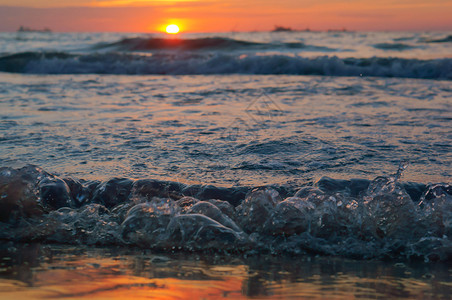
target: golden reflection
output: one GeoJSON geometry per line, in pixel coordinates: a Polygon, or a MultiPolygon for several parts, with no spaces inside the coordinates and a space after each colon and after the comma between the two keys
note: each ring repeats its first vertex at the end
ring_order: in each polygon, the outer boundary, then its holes
{"type": "Polygon", "coordinates": [[[452,288],[448,269],[429,265],[411,266],[388,264],[381,262],[355,261],[335,258],[308,258],[259,257],[246,259],[226,256],[185,255],[181,254],[155,255],[138,250],[134,254],[127,250],[99,249],[80,250],[75,248],[28,246],[16,252],[14,257],[6,255],[0,248],[0,299],[130,299],[286,299],[310,298],[319,299],[382,298],[404,298],[441,297],[450,295],[452,288]],[[413,273],[409,276],[403,276],[406,272],[413,273]]]}

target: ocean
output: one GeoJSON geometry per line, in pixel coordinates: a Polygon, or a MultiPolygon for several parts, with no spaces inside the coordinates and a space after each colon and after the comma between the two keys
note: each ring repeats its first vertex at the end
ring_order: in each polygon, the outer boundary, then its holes
{"type": "Polygon", "coordinates": [[[174,299],[188,294],[195,298],[297,298],[301,297],[336,298],[445,298],[452,292],[451,280],[452,260],[452,67],[452,32],[292,32],[209,33],[176,35],[127,33],[60,33],[32,32],[0,33],[0,240],[0,297],[111,298],[114,291],[117,295],[174,299]],[[52,281],[58,273],[66,279],[62,285],[52,281]],[[73,280],[83,283],[75,290],[73,280]]]}

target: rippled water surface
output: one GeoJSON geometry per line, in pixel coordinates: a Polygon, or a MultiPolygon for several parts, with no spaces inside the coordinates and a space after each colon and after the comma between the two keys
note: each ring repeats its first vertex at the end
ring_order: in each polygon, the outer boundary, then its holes
{"type": "Polygon", "coordinates": [[[314,298],[391,298],[444,299],[451,297],[452,226],[452,106],[451,33],[420,33],[294,32],[288,33],[242,33],[185,35],[172,39],[160,35],[126,34],[90,34],[0,33],[0,252],[0,299],[56,298],[156,298],[160,299],[197,298],[279,298],[283,299],[314,298]]]}
{"type": "Polygon", "coordinates": [[[395,172],[400,161],[407,160],[411,163],[403,179],[425,183],[451,181],[451,122],[452,118],[450,82],[406,79],[285,76],[113,76],[79,75],[51,76],[9,75],[3,74],[0,80],[1,116],[1,134],[0,165],[16,167],[28,163],[39,165],[50,171],[86,179],[104,179],[115,176],[138,178],[164,178],[176,181],[182,180],[223,185],[304,184],[322,176],[329,176],[346,179],[355,177],[368,179],[395,172]]]}
{"type": "Polygon", "coordinates": [[[110,299],[132,298],[137,299],[297,299],[303,298],[316,299],[348,299],[352,298],[371,299],[405,298],[410,299],[448,299],[452,291],[451,276],[452,268],[451,264],[409,264],[394,262],[387,263],[369,261],[365,262],[333,258],[324,258],[308,256],[295,259],[267,256],[233,257],[225,255],[189,255],[178,253],[155,253],[139,250],[80,248],[61,246],[19,245],[8,244],[1,247],[0,264],[0,298],[5,299],[110,299]]]}

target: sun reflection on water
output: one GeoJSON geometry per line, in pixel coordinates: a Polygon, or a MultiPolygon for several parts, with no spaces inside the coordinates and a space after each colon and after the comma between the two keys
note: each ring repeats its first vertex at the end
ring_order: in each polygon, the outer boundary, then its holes
{"type": "Polygon", "coordinates": [[[440,266],[425,264],[411,265],[328,258],[303,257],[297,258],[263,256],[248,258],[242,258],[229,256],[171,253],[155,254],[141,250],[132,251],[123,249],[85,249],[63,246],[16,245],[12,247],[0,249],[1,264],[0,269],[0,299],[50,299],[54,298],[79,299],[221,299],[225,298],[242,299],[278,299],[319,298],[338,299],[359,298],[392,298],[447,297],[452,291],[450,272],[445,265],[440,266]],[[17,249],[13,256],[9,251],[13,248],[17,249]]]}

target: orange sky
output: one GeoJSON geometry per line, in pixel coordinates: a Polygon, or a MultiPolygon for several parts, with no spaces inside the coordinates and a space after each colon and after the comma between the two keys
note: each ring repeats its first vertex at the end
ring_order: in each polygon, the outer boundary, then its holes
{"type": "Polygon", "coordinates": [[[340,0],[228,0],[175,0],[171,1],[161,0],[78,0],[75,6],[75,0],[0,0],[0,31],[15,31],[21,25],[36,28],[48,27],[56,31],[109,31],[132,32],[152,32],[161,31],[167,23],[177,23],[184,32],[210,32],[271,30],[276,25],[288,26],[297,29],[306,29],[321,30],[346,28],[350,30],[452,30],[452,0],[433,0],[429,1],[411,0],[340,0]]]}

